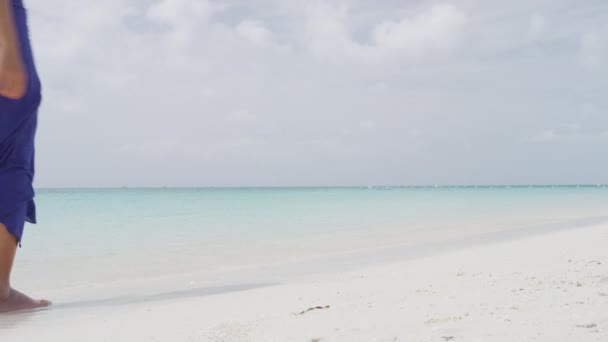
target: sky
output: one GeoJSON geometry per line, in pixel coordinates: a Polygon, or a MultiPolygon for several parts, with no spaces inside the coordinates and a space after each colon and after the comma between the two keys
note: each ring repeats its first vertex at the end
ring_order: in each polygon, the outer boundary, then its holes
{"type": "Polygon", "coordinates": [[[583,184],[608,183],[608,2],[601,0],[422,1],[418,0],[142,0],[64,1],[26,0],[33,48],[43,87],[43,102],[39,111],[35,183],[36,187],[271,186],[583,184]]]}

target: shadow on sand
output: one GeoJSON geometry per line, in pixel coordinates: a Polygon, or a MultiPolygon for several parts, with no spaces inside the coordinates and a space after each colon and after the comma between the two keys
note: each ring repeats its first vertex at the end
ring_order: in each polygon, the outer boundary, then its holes
{"type": "Polygon", "coordinates": [[[240,284],[221,286],[206,287],[168,292],[145,295],[130,295],[94,300],[77,301],[54,304],[50,309],[54,310],[65,309],[75,309],[88,308],[100,306],[110,306],[125,305],[157,302],[185,298],[189,298],[200,297],[219,294],[242,291],[271,286],[278,285],[278,283],[252,283],[250,284],[240,284]]]}
{"type": "Polygon", "coordinates": [[[251,283],[249,284],[242,284],[206,287],[145,295],[129,295],[100,299],[55,303],[49,307],[32,310],[25,310],[9,313],[0,314],[0,330],[5,329],[12,328],[22,324],[36,315],[44,312],[71,309],[75,309],[92,308],[104,306],[114,306],[149,303],[152,303],[177,299],[202,297],[207,296],[226,293],[244,291],[259,288],[278,285],[280,283],[251,283]]]}

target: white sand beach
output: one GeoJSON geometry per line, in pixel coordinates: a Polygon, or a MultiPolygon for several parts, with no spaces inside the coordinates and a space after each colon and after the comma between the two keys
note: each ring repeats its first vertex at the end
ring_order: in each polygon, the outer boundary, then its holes
{"type": "Polygon", "coordinates": [[[150,295],[128,300],[107,299],[62,305],[61,301],[51,310],[0,316],[0,341],[209,341],[213,342],[276,341],[510,341],[608,341],[608,225],[597,224],[589,226],[490,241],[402,260],[394,259],[336,272],[309,272],[278,283],[227,287],[218,290],[201,288],[167,294],[150,295]]]}

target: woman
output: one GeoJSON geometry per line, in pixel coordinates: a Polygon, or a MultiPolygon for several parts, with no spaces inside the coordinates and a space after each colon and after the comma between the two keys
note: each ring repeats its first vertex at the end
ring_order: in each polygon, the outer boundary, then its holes
{"type": "Polygon", "coordinates": [[[50,302],[46,300],[35,300],[13,289],[10,284],[10,275],[17,248],[21,244],[24,222],[36,223],[36,216],[32,183],[34,174],[34,140],[37,123],[37,110],[41,100],[41,87],[35,68],[29,41],[25,10],[21,0],[0,0],[0,312],[5,312],[49,306],[50,302]]]}

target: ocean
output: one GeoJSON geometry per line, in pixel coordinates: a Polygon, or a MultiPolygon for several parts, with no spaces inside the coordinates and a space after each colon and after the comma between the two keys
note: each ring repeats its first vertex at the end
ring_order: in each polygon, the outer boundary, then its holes
{"type": "Polygon", "coordinates": [[[335,257],[352,255],[390,248],[404,250],[422,245],[504,232],[541,229],[554,225],[563,229],[586,220],[603,220],[608,214],[608,186],[531,186],[375,187],[193,188],[39,189],[36,196],[39,224],[26,226],[22,246],[18,253],[14,269],[13,285],[25,291],[60,296],[69,292],[71,297],[88,298],[111,293],[118,294],[141,283],[160,292],[169,287],[235,282],[237,278],[226,275],[240,274],[239,282],[247,282],[251,278],[280,280],[284,273],[296,274],[306,260],[328,261],[335,257]]]}

